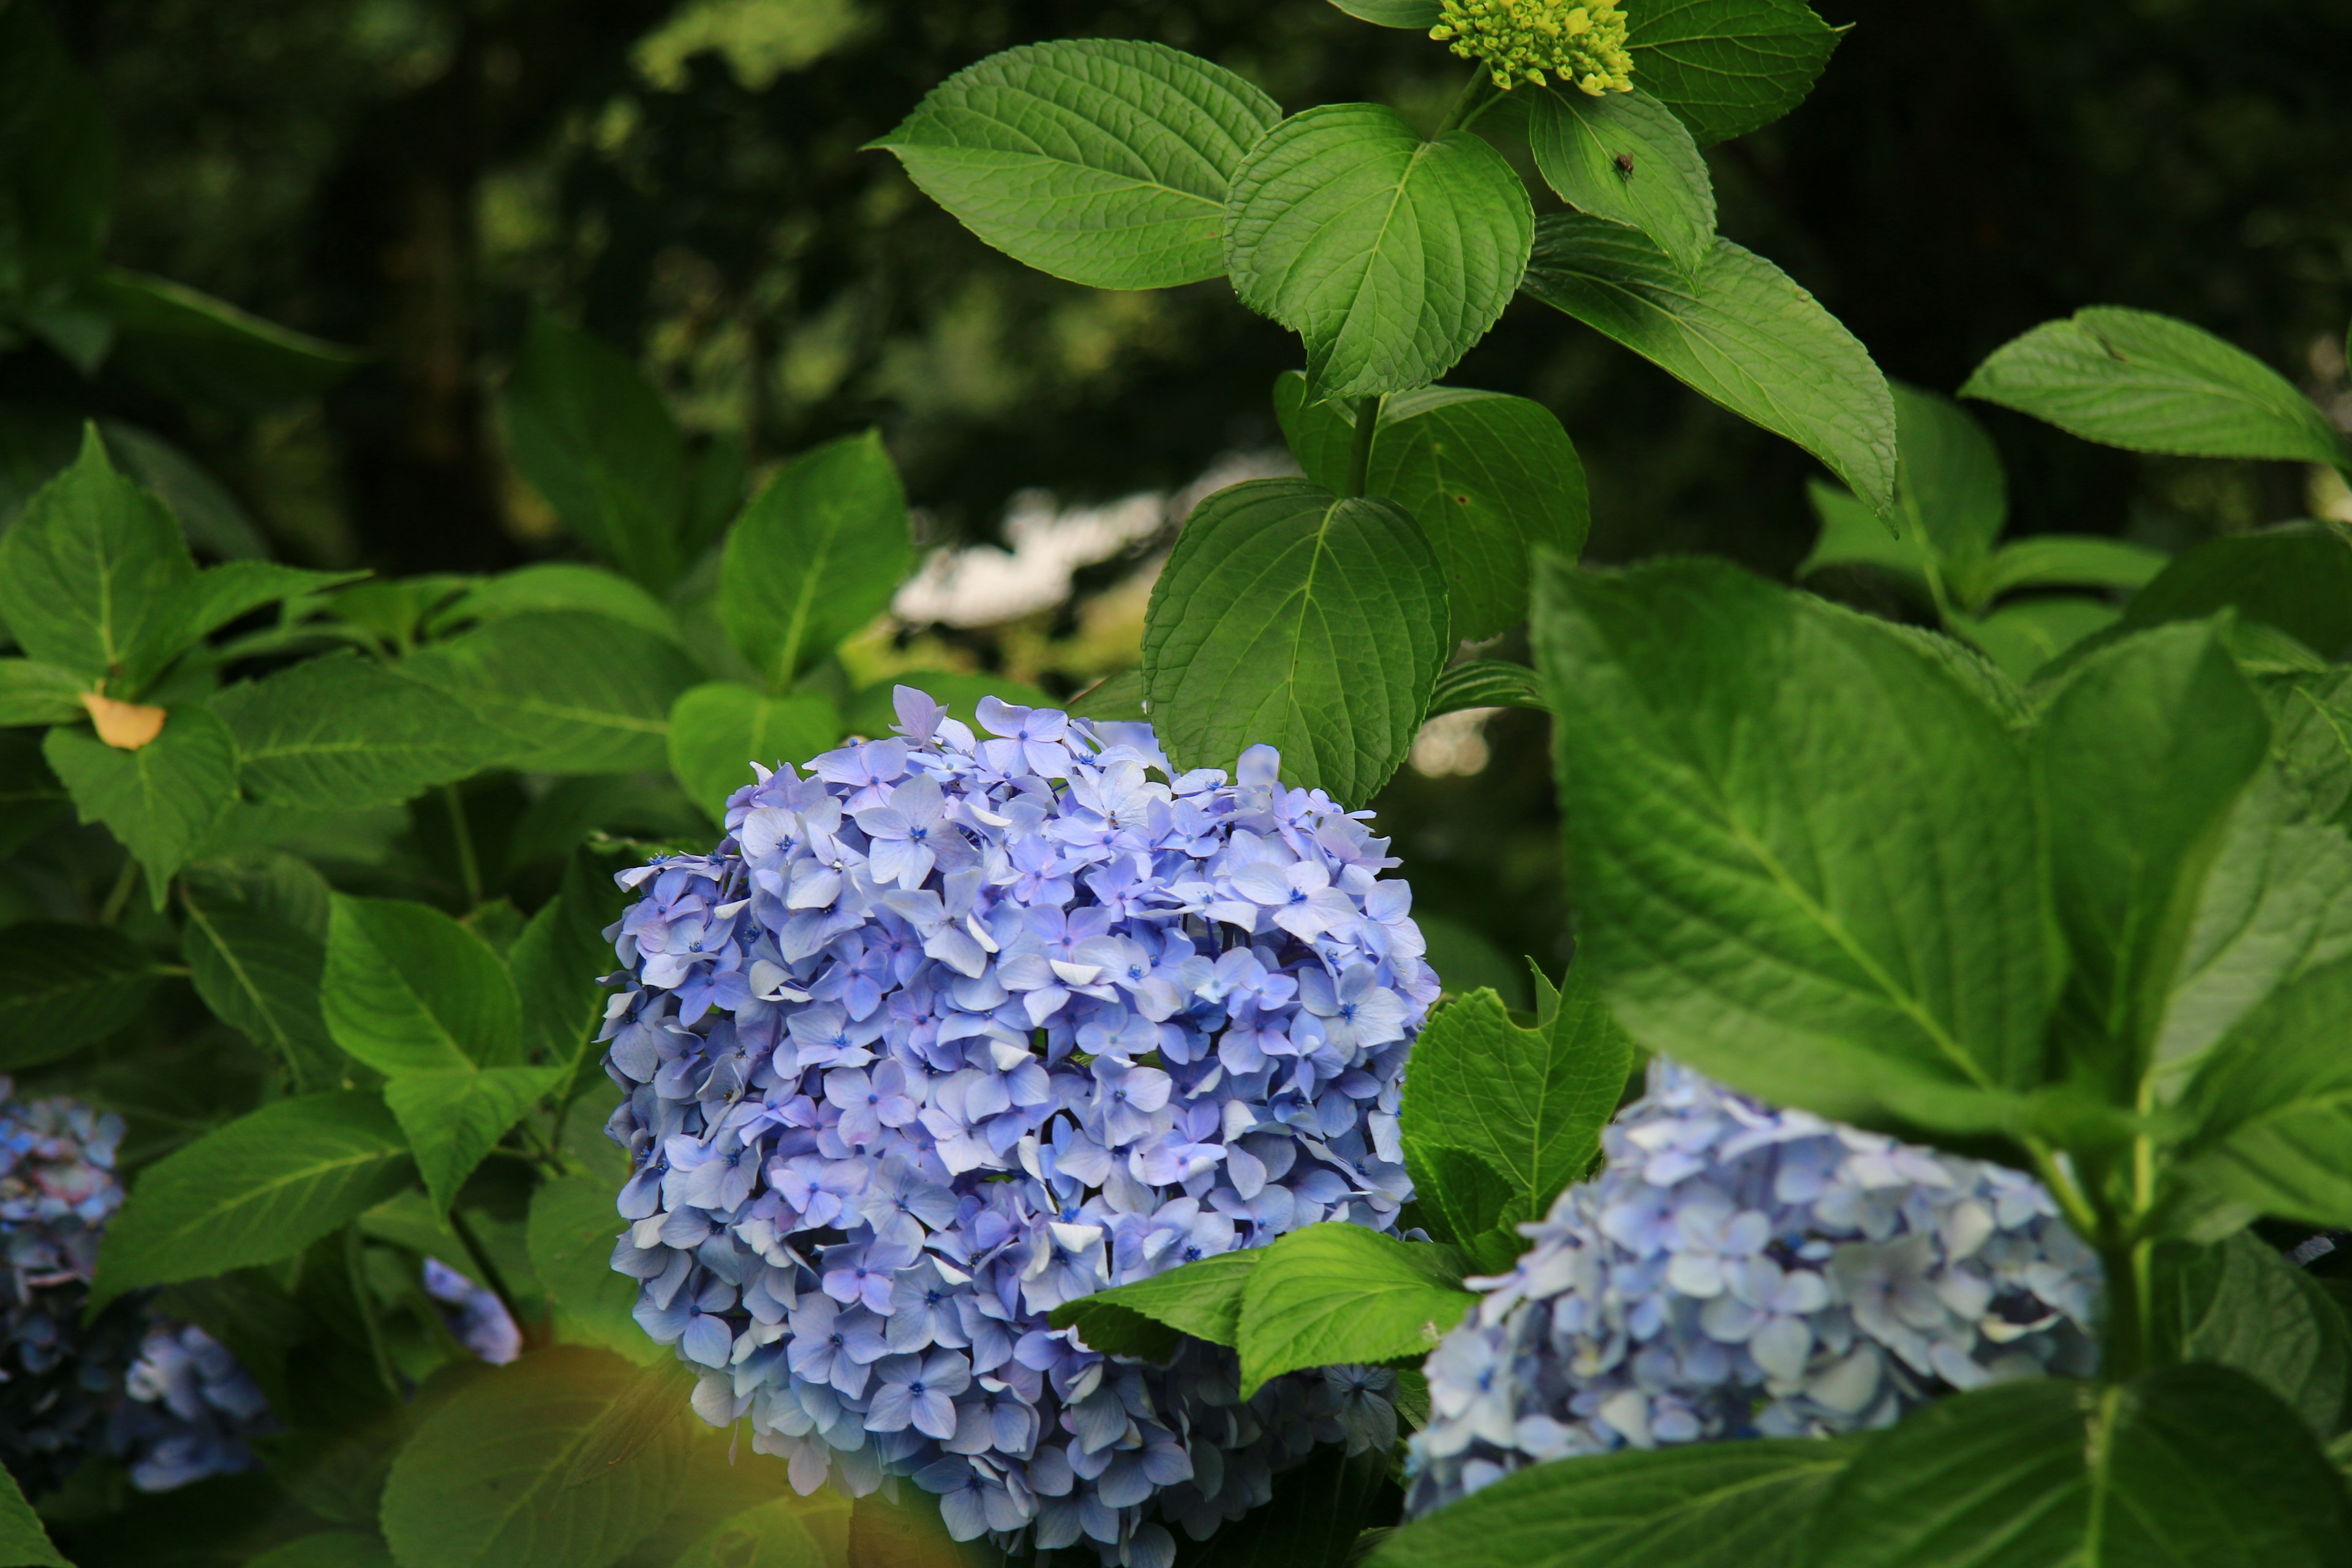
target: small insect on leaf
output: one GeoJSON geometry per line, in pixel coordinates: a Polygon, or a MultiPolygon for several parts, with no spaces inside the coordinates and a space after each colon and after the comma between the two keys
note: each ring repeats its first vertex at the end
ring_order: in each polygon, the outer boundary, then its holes
{"type": "Polygon", "coordinates": [[[1613,162],[1621,179],[1630,180],[1634,174],[1635,164],[1633,156],[1627,153],[1621,152],[1615,155],[1613,162]]]}

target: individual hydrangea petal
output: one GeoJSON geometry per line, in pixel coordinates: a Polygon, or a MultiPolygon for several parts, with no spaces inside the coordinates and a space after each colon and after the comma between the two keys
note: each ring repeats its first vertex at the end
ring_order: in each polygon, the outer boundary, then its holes
{"type": "Polygon", "coordinates": [[[1824,1435],[1886,1425],[1924,1399],[2002,1379],[2093,1371],[2099,1268],[2040,1186],[2021,1173],[1759,1104],[1662,1058],[1652,1062],[1647,1093],[1604,1132],[1605,1169],[1560,1194],[1543,1222],[1521,1227],[1534,1244],[1507,1275],[1473,1282],[1485,1297],[1426,1362],[1433,1420],[1411,1441],[1408,1512],[1426,1513],[1530,1464],[1568,1456],[1745,1436],[1824,1435]]]}
{"type": "Polygon", "coordinates": [[[711,855],[669,857],[621,876],[639,898],[609,933],[625,969],[605,1031],[607,1071],[626,1097],[608,1129],[633,1156],[613,1267],[640,1281],[637,1321],[698,1373],[696,1409],[714,1422],[748,1420],[757,1450],[787,1458],[793,1486],[866,1492],[896,1474],[937,1495],[950,1534],[1023,1551],[1088,1543],[1107,1563],[1168,1568],[1178,1530],[1198,1540],[1265,1498],[1270,1477],[1324,1440],[1360,1447],[1394,1441],[1393,1377],[1360,1368],[1280,1378],[1243,1403],[1232,1352],[1188,1341],[1164,1367],[1101,1356],[1045,1321],[1057,1304],[1327,1219],[1391,1230],[1409,1190],[1394,1128],[1404,1058],[1439,988],[1385,843],[1319,792],[1284,788],[1275,752],[1254,747],[1236,769],[1173,774],[1147,724],[1091,724],[1055,710],[982,703],[977,731],[901,689],[898,738],[859,742],[763,777],[730,800],[726,837],[711,855]]]}

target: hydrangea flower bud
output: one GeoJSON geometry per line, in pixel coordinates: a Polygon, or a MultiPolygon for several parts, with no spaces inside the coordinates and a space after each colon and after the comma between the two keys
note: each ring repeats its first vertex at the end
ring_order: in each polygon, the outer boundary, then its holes
{"type": "Polygon", "coordinates": [[[1534,1244],[1507,1275],[1471,1282],[1484,1299],[1427,1361],[1432,1421],[1411,1440],[1408,1512],[1425,1513],[1526,1466],[1557,1458],[1742,1436],[1826,1435],[1887,1425],[1927,1398],[2010,1378],[2093,1371],[2099,1266],[2037,1183],[2020,1173],[1758,1103],[1661,1058],[1651,1065],[1647,1094],[1604,1132],[1605,1169],[1561,1194],[1544,1221],[1521,1227],[1534,1244]]]}
{"type": "Polygon", "coordinates": [[[1591,97],[1631,90],[1633,62],[1626,46],[1627,22],[1612,0],[1441,0],[1441,21],[1429,31],[1431,39],[1448,43],[1454,55],[1485,62],[1496,87],[1507,91],[1520,83],[1542,87],[1549,75],[1591,97]]]}
{"type": "Polygon", "coordinates": [[[636,1319],[701,1374],[696,1407],[713,1425],[749,1419],[757,1448],[788,1458],[793,1485],[869,1492],[891,1473],[938,1495],[951,1534],[1046,1550],[1088,1542],[1107,1563],[1168,1568],[1178,1527],[1198,1539],[1267,1498],[1271,1476],[1323,1440],[1371,1443],[1394,1428],[1381,1373],[1297,1374],[1242,1401],[1232,1352],[1188,1341],[1165,1366],[1100,1355],[1046,1321],[1055,1305],[1329,1218],[1391,1231],[1409,1188],[1396,1132],[1401,1067],[1438,987],[1385,843],[1319,792],[1283,787],[1272,748],[1253,747],[1236,771],[1173,772],[1149,729],[982,701],[978,733],[903,687],[897,737],[852,744],[739,790],[714,854],[667,858],[622,876],[643,895],[612,931],[627,973],[609,1013],[607,1070],[627,1097],[609,1126],[633,1156],[613,1266],[643,1281],[636,1319]]]}
{"type": "Polygon", "coordinates": [[[29,1493],[53,1488],[90,1454],[105,1452],[129,1460],[134,1486],[154,1491],[252,1465],[243,1438],[268,1427],[266,1404],[230,1354],[199,1331],[153,1320],[143,1300],[118,1300],[86,1325],[82,1320],[105,1224],[123,1201],[112,1167],[124,1128],[120,1118],[63,1098],[19,1100],[9,1078],[0,1074],[0,1459],[29,1493]]]}

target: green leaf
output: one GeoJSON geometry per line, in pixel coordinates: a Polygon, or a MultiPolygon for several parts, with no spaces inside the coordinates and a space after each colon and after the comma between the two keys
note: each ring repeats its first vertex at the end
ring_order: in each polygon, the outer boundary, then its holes
{"type": "Polygon", "coordinates": [[[1219,1254],[1057,1307],[1049,1313],[1049,1322],[1055,1328],[1076,1327],[1082,1338],[1100,1330],[1107,1342],[1114,1333],[1133,1333],[1133,1327],[1118,1314],[1140,1316],[1193,1338],[1231,1347],[1239,1342],[1243,1292],[1249,1278],[1265,1255],[1264,1249],[1253,1248],[1219,1254]]]}
{"type": "Polygon", "coordinates": [[[1896,420],[1891,393],[1865,349],[1809,294],[1769,261],[1718,237],[1694,284],[1639,232],[1602,219],[1570,215],[1544,219],[1524,286],[1527,291],[1651,361],[1703,395],[1811,452],[1881,516],[1892,515],[1897,459],[1896,420]]]}
{"type": "Polygon", "coordinates": [[[1963,584],[1962,598],[1973,607],[1990,596],[1976,591],[1974,581],[2008,521],[2005,477],[1997,450],[1975,418],[1948,398],[1898,382],[1891,382],[1898,430],[1897,496],[1902,530],[1915,534],[1936,554],[1944,570],[1963,584]]]}
{"type": "Polygon", "coordinates": [[[26,731],[0,730],[0,858],[5,858],[62,819],[68,798],[42,757],[42,735],[26,731]]]}
{"type": "Polygon", "coordinates": [[[352,1057],[389,1075],[518,1064],[521,1055],[521,1027],[518,995],[504,962],[477,933],[422,902],[335,896],[324,968],[323,1013],[331,1036],[352,1057]]]}
{"type": "Polygon", "coordinates": [[[383,1493],[383,1523],[394,1557],[405,1568],[604,1568],[654,1529],[666,1513],[685,1458],[678,1426],[669,1421],[623,1458],[573,1481],[571,1473],[582,1455],[609,1437],[609,1420],[639,1382],[629,1363],[597,1351],[561,1346],[538,1352],[466,1387],[425,1422],[394,1461],[383,1493]]]}
{"type": "Polygon", "coordinates": [[[1828,567],[1864,566],[1892,575],[1923,601],[1929,597],[1928,576],[1935,563],[1921,535],[1916,529],[1896,534],[1876,513],[1843,487],[1815,477],[1807,482],[1807,500],[1822,527],[1812,549],[1797,568],[1796,574],[1802,579],[1828,567]]]}
{"type": "Polygon", "coordinates": [[[1628,43],[1639,83],[1682,117],[1702,146],[1744,134],[1783,117],[1803,100],[1843,33],[1830,26],[1798,0],[1646,0],[1628,12],[1628,43]]]}
{"type": "Polygon", "coordinates": [[[602,568],[577,563],[550,562],[527,566],[482,580],[431,617],[428,629],[439,637],[464,625],[491,621],[539,611],[583,611],[619,621],[674,642],[681,637],[677,618],[664,605],[635,582],[602,568]]]}
{"type": "Polygon", "coordinates": [[[117,750],[79,729],[56,728],[48,732],[42,750],[48,765],[65,785],[83,823],[101,822],[143,866],[155,908],[162,909],[171,879],[236,795],[236,748],[227,727],[205,707],[190,705],[172,709],[156,740],[133,751],[117,750]]]}
{"type": "Polygon", "coordinates": [[[2033,732],[2033,755],[2042,789],[2054,909],[2072,953],[2069,990],[2095,1037],[2122,1053],[2108,1081],[2127,1100],[2142,1076],[2189,931],[2198,890],[2233,805],[2267,753],[2270,725],[2260,703],[2210,624],[2191,623],[2146,632],[2098,651],[2072,670],[2033,732]]]}
{"type": "Polygon", "coordinates": [[[790,1497],[775,1499],[728,1517],[671,1562],[670,1568],[825,1568],[827,1554],[803,1518],[812,1511],[812,1505],[790,1497]]]}
{"type": "Polygon", "coordinates": [[[326,1028],[320,1001],[326,958],[325,944],[310,932],[190,889],[184,894],[182,952],[196,992],[212,1012],[285,1062],[299,1088],[324,1089],[341,1078],[343,1064],[326,1028]]]}
{"type": "Polygon", "coordinates": [[[1317,1446],[1305,1463],[1274,1479],[1270,1501],[1252,1509],[1239,1521],[1223,1525],[1205,1544],[1183,1552],[1183,1568],[1342,1568],[1352,1560],[1360,1534],[1379,1514],[1381,1491],[1389,1480],[1390,1454],[1372,1448],[1351,1455],[1336,1444],[1317,1446]]]}
{"type": "Polygon", "coordinates": [[[2169,559],[2163,552],[2125,541],[2090,536],[2056,534],[2022,539],[2000,548],[1986,565],[1985,594],[1989,599],[2022,587],[2083,587],[2132,589],[2144,585],[2162,571],[2169,559]]]}
{"type": "Polygon", "coordinates": [[[127,475],[154,492],[178,519],[189,547],[223,560],[260,559],[268,553],[268,544],[242,502],[183,449],[146,428],[120,419],[101,418],[97,423],[110,454],[127,475]]]}
{"type": "Polygon", "coordinates": [[[1554,191],[1580,211],[1641,230],[1687,276],[1697,276],[1715,239],[1716,205],[1708,169],[1687,127],[1669,108],[1640,89],[1595,96],[1546,87],[1531,90],[1528,138],[1538,171],[1554,191]]]}
{"type": "Polygon", "coordinates": [[[1905,1568],[1927,1563],[2001,1564],[2001,1568],[2137,1568],[2156,1563],[2198,1564],[2198,1568],[2307,1568],[2341,1564],[2351,1508],[2342,1482],[2294,1415],[2245,1374],[2212,1365],[2183,1365],[2154,1373],[2118,1389],[2049,1378],[2012,1383],[1933,1401],[1865,1443],[1818,1515],[1799,1559],[1811,1568],[1905,1568]]]}
{"type": "Polygon", "coordinates": [[[172,616],[179,625],[180,635],[191,644],[259,607],[305,595],[318,593],[360,580],[370,574],[363,571],[331,572],[307,570],[267,561],[234,561],[202,571],[183,583],[172,616]]]}
{"type": "Polygon", "coordinates": [[[614,946],[601,934],[621,913],[632,895],[615,886],[588,853],[575,853],[565,864],[562,892],[536,912],[509,954],[509,966],[522,1005],[527,1056],[534,1061],[564,1068],[576,1076],[584,1061],[594,1054],[591,1047],[601,1026],[609,994],[601,981],[617,967],[614,946]]]}
{"type": "Polygon", "coordinates": [[[782,469],[754,497],[728,536],[719,600],[719,615],[736,647],[774,690],[782,691],[803,670],[829,654],[842,639],[862,629],[886,608],[912,562],[905,499],[897,472],[877,433],[870,431],[810,450],[782,469]]]}
{"type": "MultiPolygon", "coordinates": [[[[153,494],[116,471],[94,426],[87,426],[78,460],[35,493],[0,540],[0,617],[26,656],[95,682],[154,661],[156,648],[185,647],[173,613],[183,588],[196,573],[175,521],[153,494]]],[[[126,700],[130,689],[108,693],[126,700]]]]}
{"type": "Polygon", "coordinates": [[[10,925],[0,946],[0,1073],[54,1059],[90,1041],[105,1037],[131,1021],[145,1005],[153,988],[156,966],[136,944],[111,928],[37,921],[10,925]]]}
{"type": "Polygon", "coordinates": [[[2213,1247],[2170,1244],[2157,1250],[2149,1299],[2158,1342],[2167,1359],[2215,1363],[2242,1371],[2294,1410],[2315,1435],[2325,1439],[2337,1429],[2352,1370],[2352,1331],[2322,1284],[2252,1234],[2242,1231],[2213,1247]]]}
{"type": "Polygon", "coordinates": [[[1687,1568],[1810,1568],[1797,1549],[1805,1525],[1853,1457],[1858,1439],[1807,1437],[1695,1444],[1561,1459],[1519,1470],[1386,1538],[1366,1568],[1616,1568],[1637,1563],[1687,1568]]]}
{"type": "Polygon", "coordinates": [[[2352,821],[2352,669],[2329,668],[2317,674],[2263,683],[2273,726],[2273,756],[2294,800],[2294,814],[2300,819],[2344,826],[2352,821]]]}
{"type": "Polygon", "coordinates": [[[2052,659],[2117,622],[2118,611],[2106,602],[2070,596],[2032,599],[2003,606],[1981,617],[1956,616],[1955,629],[1991,658],[2005,675],[2021,684],[2032,679],[2052,659]]]}
{"type": "Polygon", "coordinates": [[[389,1111],[373,1092],[344,1091],[278,1101],[207,1133],[147,1169],[106,1229],[92,1307],[132,1289],[210,1276],[287,1258],[389,1196],[413,1179],[408,1146],[389,1111]]]}
{"type": "Polygon", "coordinates": [[[535,612],[492,622],[451,641],[421,650],[402,661],[397,671],[456,699],[505,738],[501,763],[514,768],[562,774],[666,769],[668,709],[678,694],[702,678],[692,659],[673,642],[606,616],[575,612],[535,612]]]}
{"type": "Polygon", "coordinates": [[[2045,1075],[2042,1033],[2054,986],[2035,809],[2026,760],[1999,711],[1921,638],[1707,561],[1666,562],[1615,574],[1580,574],[1554,560],[1538,565],[1535,649],[1558,716],[1554,737],[1570,865],[1585,920],[1579,960],[1633,1039],[1768,1100],[1848,1121],[1927,1117],[1942,1127],[1998,1124],[2045,1075]]]}
{"type": "Polygon", "coordinates": [[[1425,32],[1438,23],[1442,16],[1441,0],[1331,0],[1332,4],[1347,14],[1377,26],[1425,32]]]}
{"type": "Polygon", "coordinates": [[[540,1098],[566,1079],[569,1068],[514,1066],[480,1068],[468,1064],[461,1068],[399,1072],[385,1086],[384,1098],[404,1131],[434,1204],[445,1212],[456,1199],[458,1189],[496,1143],[540,1098]]]}
{"type": "Polygon", "coordinates": [[[1541,1027],[1528,1030],[1513,1022],[1496,993],[1484,989],[1449,1003],[1433,1014],[1414,1046],[1401,1120],[1407,1152],[1448,1148],[1468,1152],[1507,1179],[1511,1201],[1492,1224],[1512,1225],[1542,1217],[1560,1191],[1586,1175],[1599,1152],[1601,1131],[1613,1115],[1635,1061],[1633,1043],[1611,1018],[1578,964],[1570,969],[1555,1013],[1541,1027]]]}
{"type": "Polygon", "coordinates": [[[256,317],[223,300],[173,281],[110,266],[93,277],[86,299],[112,320],[117,334],[110,365],[173,397],[201,407],[219,407],[247,416],[266,414],[317,397],[339,383],[368,356],[256,317]]]}
{"type": "Polygon", "coordinates": [[[302,1536],[248,1559],[245,1568],[394,1568],[394,1561],[380,1536],[349,1531],[330,1531],[302,1536]]]}
{"type": "Polygon", "coordinates": [[[2352,655],[2352,540],[2339,525],[2302,521],[2205,541],[2179,555],[2135,595],[2125,614],[2126,624],[2137,626],[2182,619],[2200,619],[2226,606],[2289,634],[2330,660],[2352,655]]]}
{"type": "Polygon", "coordinates": [[[24,1497],[14,1477],[0,1469],[0,1564],[7,1568],[74,1568],[53,1545],[40,1519],[24,1497]]]}
{"type": "Polygon", "coordinates": [[[2352,962],[2342,961],[2307,971],[2248,1012],[2210,1053],[2183,1098],[2194,1131],[2178,1151],[2176,1174],[2185,1190],[2197,1197],[2243,1205],[2252,1211],[2335,1227],[2352,1226],[2352,1055],[2343,1048],[2345,1019],[2352,1016],[2352,962]]]}
{"type": "Polygon", "coordinates": [[[58,667],[26,658],[0,658],[0,727],[72,723],[85,715],[79,695],[89,688],[87,681],[58,667]]]}
{"type": "Polygon", "coordinates": [[[557,1335],[565,1342],[598,1345],[643,1364],[669,1361],[671,1349],[652,1340],[631,1316],[639,1293],[638,1281],[611,1268],[614,1243],[628,1224],[616,1214],[614,1186],[593,1174],[572,1174],[547,1180],[531,1196],[527,1235],[531,1265],[553,1301],[557,1335]]]}
{"type": "Polygon", "coordinates": [[[771,698],[750,687],[731,682],[712,682],[689,689],[677,699],[669,714],[670,766],[691,798],[715,821],[723,821],[729,796],[753,783],[752,763],[772,770],[784,763],[803,768],[815,755],[831,748],[843,735],[841,720],[829,699],[812,691],[771,698]]]}
{"type": "Polygon", "coordinates": [[[1266,1247],[1244,1282],[1238,1334],[1242,1368],[1242,1395],[1245,1400],[1272,1377],[1304,1368],[1423,1357],[1477,1300],[1461,1286],[1463,1258],[1451,1248],[1401,1240],[1359,1226],[1333,1223],[1308,1226],[1283,1237],[1266,1247]]]}
{"type": "Polygon", "coordinates": [[[1409,751],[1448,647],[1444,579],[1436,558],[1413,521],[1391,501],[1340,498],[1300,479],[1247,481],[1211,495],[1194,510],[1152,592],[1143,645],[1145,683],[1159,738],[1180,767],[1229,766],[1246,746],[1267,742],[1283,752],[1285,780],[1294,785],[1322,788],[1350,807],[1368,803],[1409,751]]]}
{"type": "Polygon", "coordinates": [[[1267,95],[1225,68],[1160,44],[1088,37],[1008,49],[969,67],[933,89],[898,129],[871,145],[896,153],[915,184],[988,243],[1040,271],[1100,289],[1162,288],[1214,277],[1223,270],[1221,236],[1227,186],[1248,150],[1281,116],[1267,95]]]}
{"type": "Polygon", "coordinates": [[[2088,440],[2136,450],[2187,456],[2297,460],[2352,468],[2352,450],[2317,408],[2289,383],[2250,355],[2201,329],[2163,315],[2116,307],[2089,307],[2067,320],[2046,322],[1998,349],[1972,374],[1959,394],[2017,409],[2088,440]]]}
{"type": "Polygon", "coordinates": [[[1073,696],[1066,706],[1072,716],[1107,721],[1146,721],[1149,718],[1140,668],[1123,671],[1094,683],[1073,696]]]}
{"type": "Polygon", "coordinates": [[[509,743],[465,703],[346,649],[302,661],[263,679],[229,687],[211,703],[236,740],[239,780],[249,795],[265,804],[318,810],[341,810],[399,805],[435,786],[465,778],[499,760],[509,743]]]}
{"type": "Polygon", "coordinates": [[[1525,1200],[1513,1182],[1482,1157],[1465,1149],[1407,1142],[1404,1159],[1423,1220],[1433,1238],[1460,1248],[1477,1273],[1508,1273],[1525,1245],[1516,1229],[1525,1200]]]}
{"type": "Polygon", "coordinates": [[[1484,707],[1511,707],[1549,710],[1535,670],[1503,660],[1474,660],[1445,668],[1435,681],[1426,717],[1484,707]]]}
{"type": "Polygon", "coordinates": [[[1496,322],[1527,268],[1533,215],[1525,188],[1502,155],[1469,132],[1454,131],[1424,142],[1394,110],[1372,104],[1325,104],[1283,121],[1259,140],[1234,178],[1223,234],[1225,263],[1242,302],[1303,334],[1308,379],[1316,398],[1359,397],[1419,387],[1442,376],[1496,322]]]}

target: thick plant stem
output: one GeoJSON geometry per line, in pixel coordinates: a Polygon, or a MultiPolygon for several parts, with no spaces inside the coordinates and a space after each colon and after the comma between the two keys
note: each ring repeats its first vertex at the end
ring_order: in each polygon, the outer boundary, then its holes
{"type": "Polygon", "coordinates": [[[1382,396],[1373,395],[1359,399],[1354,409],[1355,429],[1351,448],[1346,495],[1360,497],[1367,493],[1370,458],[1379,423],[1382,396]]]}
{"type": "Polygon", "coordinates": [[[2105,1298],[2105,1313],[2100,1353],[2100,1380],[2111,1385],[2125,1384],[2150,1367],[2149,1277],[2152,1246],[2146,1241],[2104,1243],[2098,1247],[2105,1298]]]}
{"type": "Polygon", "coordinates": [[[1435,140],[1454,131],[1468,129],[1501,95],[1493,83],[1487,68],[1482,64],[1475,67],[1472,75],[1431,139],[1435,140]]]}

